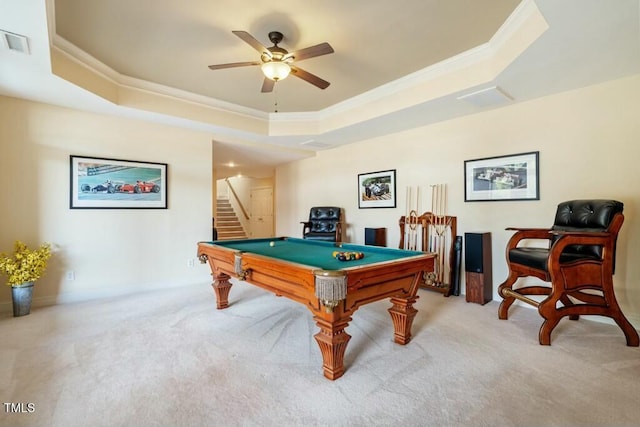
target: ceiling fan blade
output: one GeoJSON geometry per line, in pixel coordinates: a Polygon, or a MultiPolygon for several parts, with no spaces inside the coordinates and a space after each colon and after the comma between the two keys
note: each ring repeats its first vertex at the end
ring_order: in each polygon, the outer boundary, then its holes
{"type": "Polygon", "coordinates": [[[207,67],[213,70],[239,67],[248,66],[260,65],[263,63],[259,61],[252,61],[250,62],[244,62],[230,63],[224,64],[210,65],[207,67]]]}
{"type": "Polygon", "coordinates": [[[316,86],[321,89],[325,89],[331,84],[324,80],[319,77],[314,75],[295,66],[291,66],[291,75],[295,76],[304,80],[316,86]]]}
{"type": "Polygon", "coordinates": [[[334,52],[333,48],[329,44],[325,42],[317,45],[302,49],[297,51],[291,52],[284,57],[293,57],[295,61],[299,61],[323,55],[329,54],[334,52]]]}
{"type": "Polygon", "coordinates": [[[262,54],[267,55],[270,59],[272,56],[271,52],[261,43],[250,34],[245,31],[232,31],[233,35],[234,34],[250,45],[256,50],[262,54]]]}
{"type": "Polygon", "coordinates": [[[261,91],[263,93],[267,93],[272,92],[276,82],[272,80],[265,77],[265,79],[264,79],[261,91]]]}

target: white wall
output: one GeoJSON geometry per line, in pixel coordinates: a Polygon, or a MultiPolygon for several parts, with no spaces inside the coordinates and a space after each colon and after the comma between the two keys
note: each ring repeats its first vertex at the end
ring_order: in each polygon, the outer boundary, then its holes
{"type": "MultiPolygon", "coordinates": [[[[133,120],[94,114],[0,96],[0,143],[2,150],[0,157],[0,252],[10,252],[14,240],[19,239],[33,246],[45,241],[54,244],[55,252],[46,275],[37,282],[34,294],[34,305],[73,300],[210,281],[208,267],[196,261],[197,241],[210,239],[212,207],[211,137],[204,133],[133,120]],[[91,210],[69,208],[70,154],[87,156],[168,163],[168,209],[156,210],[91,210]],[[75,271],[75,280],[66,280],[66,271],[75,271]],[[195,261],[194,267],[187,267],[190,259],[195,261]]],[[[11,293],[8,286],[0,294],[0,308],[10,308],[11,293]]]]}
{"type": "MultiPolygon", "coordinates": [[[[347,225],[346,241],[364,243],[364,227],[387,227],[387,246],[397,247],[399,240],[399,217],[404,214],[406,186],[420,186],[423,194],[430,194],[429,184],[447,183],[449,195],[448,213],[458,217],[458,233],[484,231],[492,232],[494,299],[499,299],[496,290],[507,274],[504,250],[511,233],[504,230],[510,226],[550,227],[558,203],[565,200],[585,198],[615,198],[625,203],[625,221],[619,239],[615,282],[616,294],[625,314],[638,327],[640,323],[640,225],[640,193],[637,186],[640,181],[640,119],[640,75],[535,100],[321,152],[315,157],[279,167],[276,172],[276,235],[300,236],[299,222],[308,216],[309,207],[320,205],[336,205],[344,207],[347,225]],[[464,202],[464,178],[463,165],[465,160],[518,153],[540,151],[540,201],[464,202]],[[393,209],[358,209],[357,174],[395,168],[397,172],[397,207],[393,209]]],[[[430,197],[425,197],[421,211],[431,210],[430,197]]]]}

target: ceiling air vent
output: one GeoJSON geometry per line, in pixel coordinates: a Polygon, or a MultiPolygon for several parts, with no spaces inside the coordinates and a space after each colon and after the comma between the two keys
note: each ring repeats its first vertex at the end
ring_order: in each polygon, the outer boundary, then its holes
{"type": "Polygon", "coordinates": [[[311,140],[300,143],[300,145],[313,148],[326,148],[330,147],[330,145],[325,143],[319,142],[314,140],[311,140]]]}
{"type": "Polygon", "coordinates": [[[0,45],[4,48],[14,51],[29,55],[29,49],[27,37],[13,33],[2,30],[0,30],[0,45]]]}

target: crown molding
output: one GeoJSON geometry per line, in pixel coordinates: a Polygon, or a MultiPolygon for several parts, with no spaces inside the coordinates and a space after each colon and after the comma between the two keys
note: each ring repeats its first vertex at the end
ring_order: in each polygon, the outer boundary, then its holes
{"type": "MultiPolygon", "coordinates": [[[[47,10],[51,48],[62,53],[79,65],[112,83],[122,92],[139,91],[149,97],[156,95],[177,103],[189,103],[204,109],[209,109],[235,117],[236,127],[255,132],[257,136],[317,135],[385,115],[403,109],[427,102],[441,96],[450,95],[492,81],[502,69],[512,61],[548,28],[534,0],[523,0],[488,42],[428,67],[321,110],[311,112],[269,113],[205,96],[123,75],[80,49],[55,33],[54,5],[52,0],[47,0],[47,10]],[[243,120],[267,122],[267,126],[239,125],[243,120]]],[[[152,109],[151,103],[147,102],[145,106],[152,109]]],[[[125,107],[132,105],[119,104],[119,98],[116,103],[125,107]]],[[[218,122],[210,125],[223,126],[218,122]]]]}

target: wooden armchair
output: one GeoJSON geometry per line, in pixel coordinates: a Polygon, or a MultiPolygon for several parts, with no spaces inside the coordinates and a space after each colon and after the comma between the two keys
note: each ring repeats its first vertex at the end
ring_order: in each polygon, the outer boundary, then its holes
{"type": "Polygon", "coordinates": [[[540,345],[550,345],[551,333],[562,317],[568,316],[572,320],[578,320],[579,315],[600,315],[612,318],[623,331],[628,346],[639,346],[639,334],[622,313],[615,296],[613,282],[617,236],[624,220],[622,203],[614,200],[575,200],[559,203],[553,227],[549,229],[529,229],[507,228],[516,231],[508,243],[506,253],[509,276],[499,287],[498,292],[503,299],[498,310],[499,319],[507,319],[509,309],[516,299],[535,306],[544,320],[539,332],[540,345]],[[517,288],[513,287],[518,278],[532,276],[551,284],[530,285],[517,288]],[[541,239],[549,241],[548,248],[524,247],[519,244],[528,239],[541,239]],[[546,295],[540,302],[528,297],[546,295]]]}
{"type": "Polygon", "coordinates": [[[303,226],[302,234],[304,239],[319,240],[337,242],[342,242],[342,223],[341,208],[331,206],[327,207],[311,207],[308,221],[300,222],[303,226]]]}

